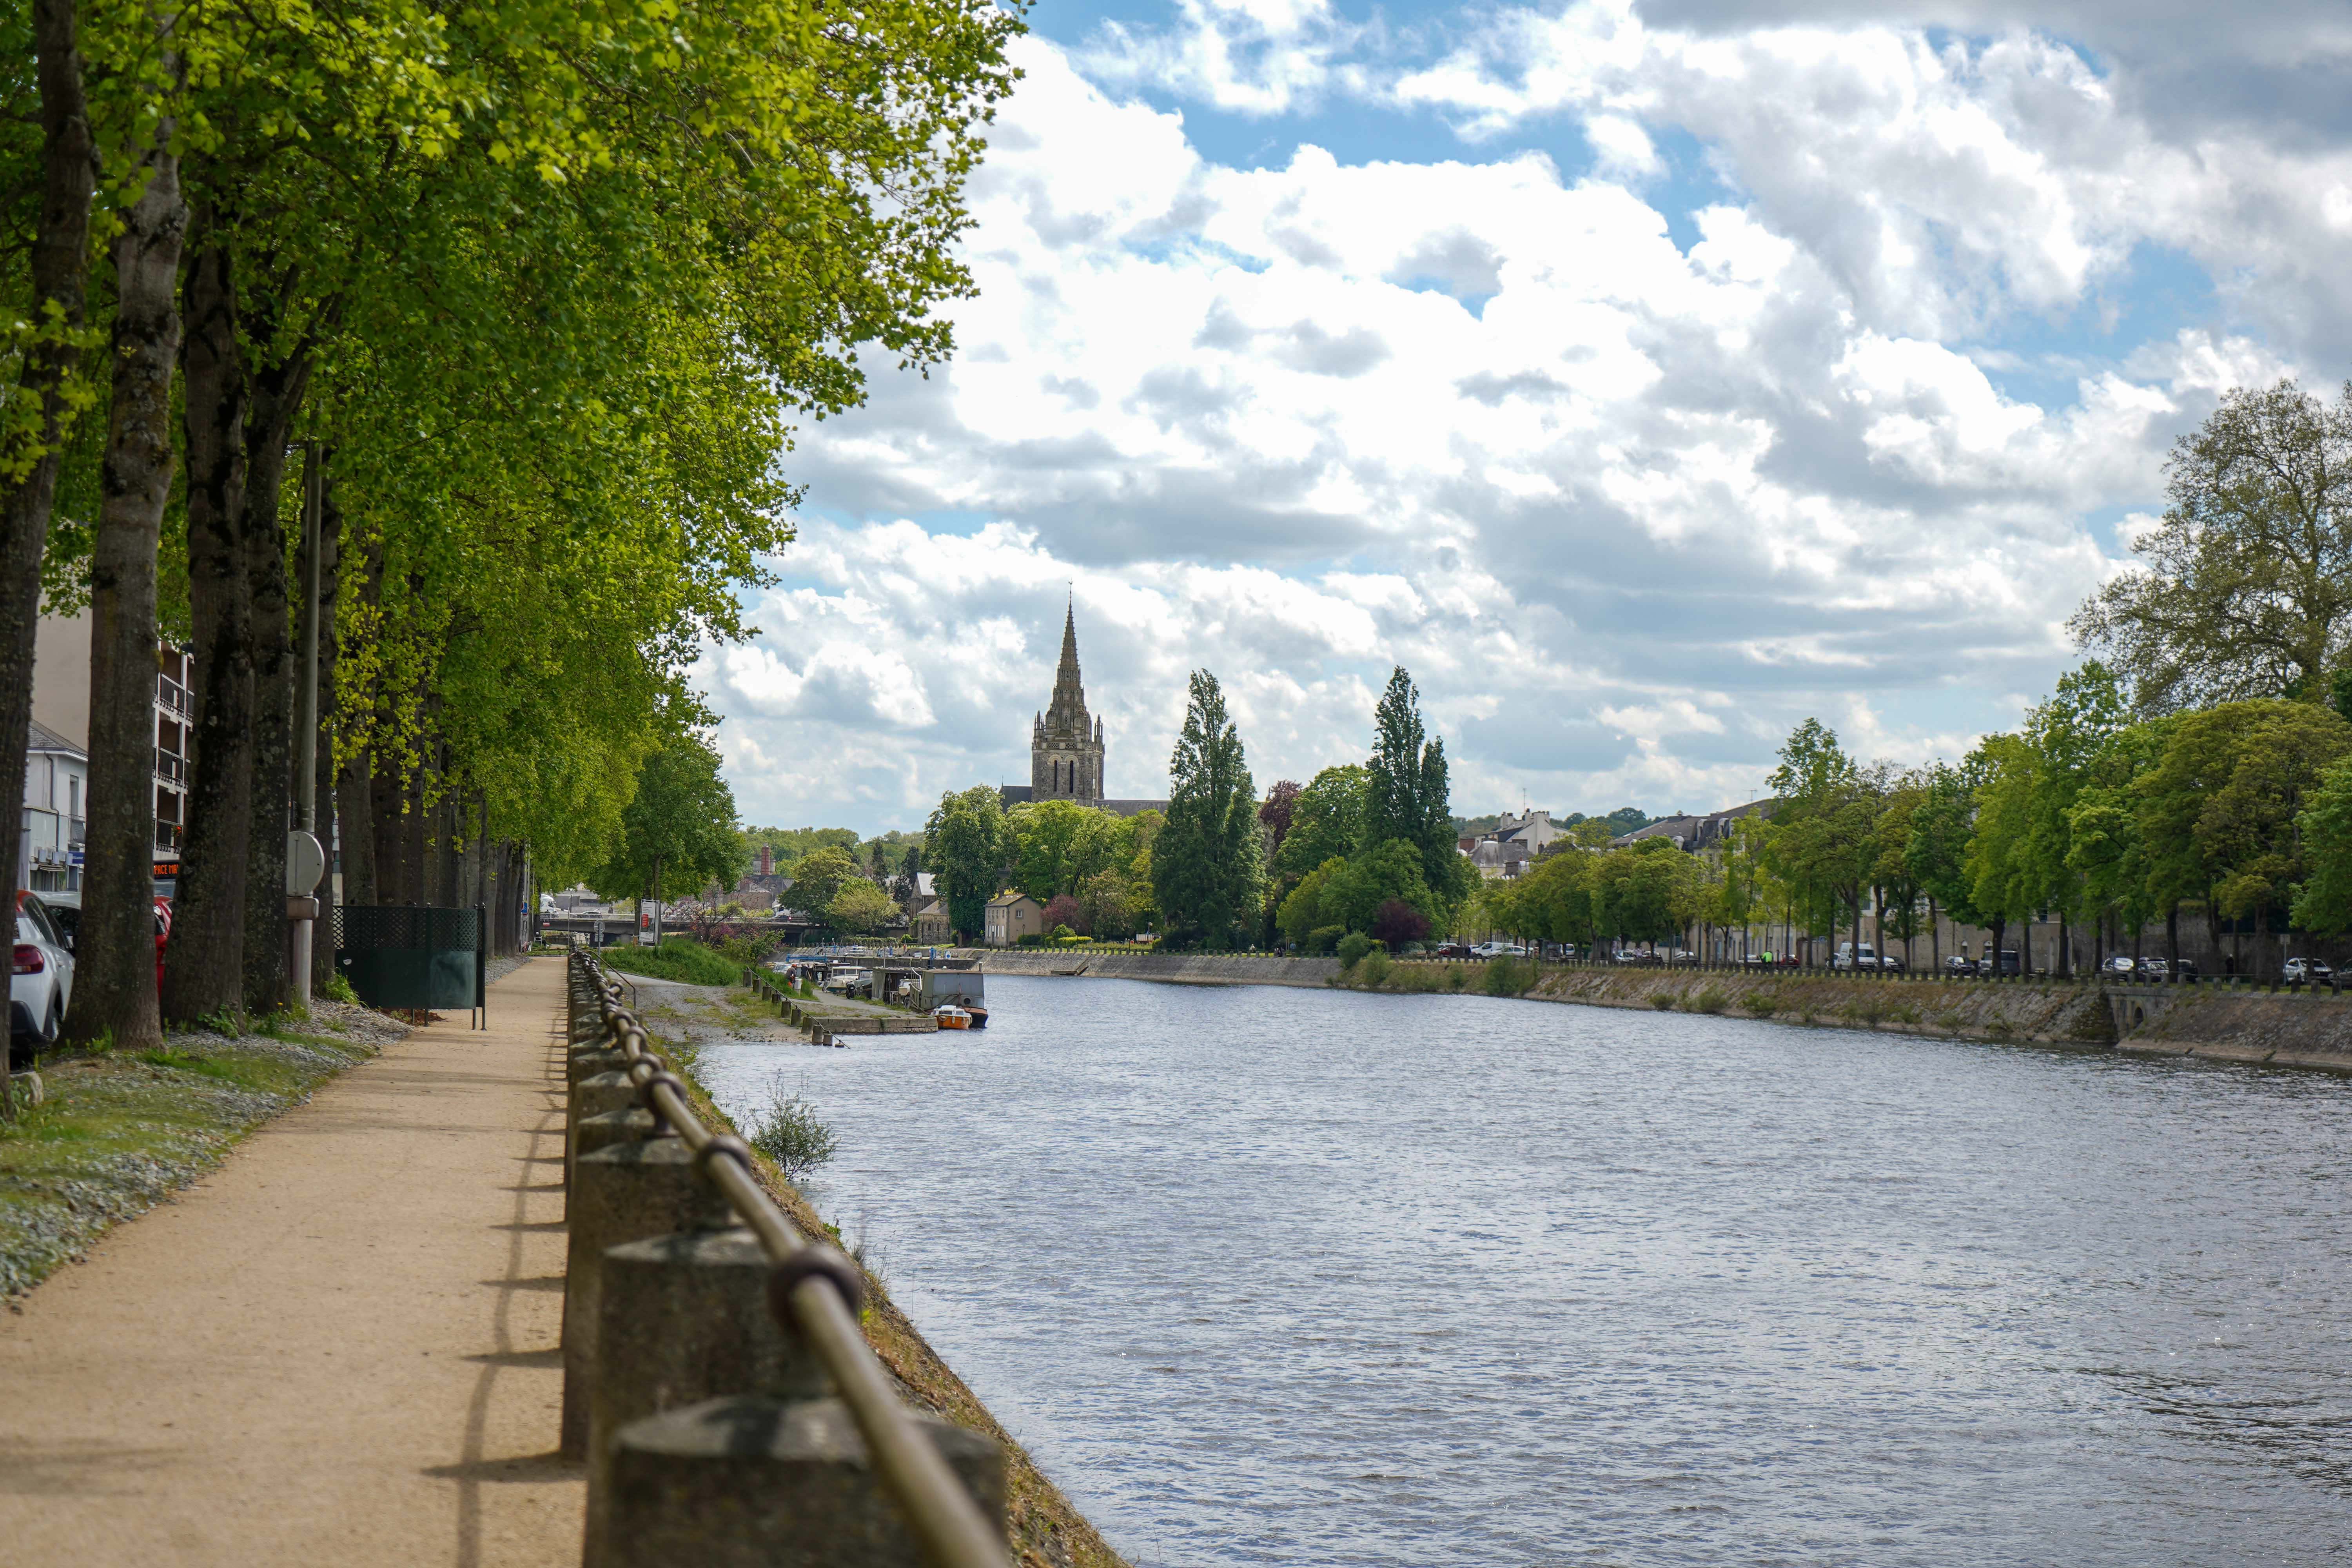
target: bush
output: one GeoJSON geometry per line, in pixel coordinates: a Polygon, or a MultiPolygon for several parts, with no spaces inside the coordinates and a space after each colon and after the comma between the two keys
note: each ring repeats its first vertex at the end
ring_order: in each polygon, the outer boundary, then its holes
{"type": "Polygon", "coordinates": [[[1091,924],[1078,900],[1067,894],[1056,896],[1047,902],[1041,916],[1042,922],[1058,938],[1064,935],[1090,931],[1091,924]]]}
{"type": "Polygon", "coordinates": [[[772,1089],[770,1106],[749,1142],[775,1163],[787,1180],[795,1181],[831,1160],[837,1151],[838,1140],[831,1128],[819,1117],[813,1103],[799,1094],[787,1096],[772,1089]]]}
{"type": "Polygon", "coordinates": [[[1337,942],[1336,950],[1343,969],[1353,969],[1375,945],[1370,938],[1360,932],[1349,932],[1337,942]]]}
{"type": "Polygon", "coordinates": [[[719,952],[689,938],[666,938],[657,949],[628,944],[604,949],[599,957],[605,967],[629,973],[701,985],[730,985],[740,983],[742,967],[719,952]]]}
{"type": "Polygon", "coordinates": [[[1347,933],[1345,926],[1329,925],[1314,929],[1308,935],[1306,945],[1307,950],[1310,954],[1326,955],[1331,953],[1347,933]]]}
{"type": "Polygon", "coordinates": [[[1466,970],[1461,965],[1447,965],[1444,970],[1444,984],[1450,990],[1458,993],[1465,989],[1466,983],[1466,970]]]}
{"type": "Polygon", "coordinates": [[[1354,968],[1359,983],[1368,987],[1376,988],[1383,984],[1391,974],[1391,962],[1385,952],[1375,950],[1366,953],[1354,968]]]}
{"type": "Polygon", "coordinates": [[[1675,997],[1673,993],[1662,990],[1652,994],[1649,999],[1653,1007],[1658,1010],[1672,1010],[1675,1005],[1675,997]]]}
{"type": "Polygon", "coordinates": [[[1533,964],[1519,962],[1507,956],[1498,955],[1488,962],[1484,973],[1484,988],[1487,994],[1496,996],[1513,996],[1524,994],[1534,984],[1535,974],[1533,964]]]}
{"type": "Polygon", "coordinates": [[[1715,1016],[1723,1012],[1728,1000],[1726,994],[1710,984],[1687,999],[1685,1005],[1689,1011],[1715,1016]]]}
{"type": "Polygon", "coordinates": [[[1742,1005],[1754,1016],[1760,1018],[1769,1018],[1779,1010],[1780,1004],[1776,996],[1769,993],[1759,993],[1749,995],[1742,1005]]]}
{"type": "Polygon", "coordinates": [[[1077,934],[1067,923],[1058,923],[1050,930],[1050,940],[1057,943],[1078,940],[1077,934]]]}

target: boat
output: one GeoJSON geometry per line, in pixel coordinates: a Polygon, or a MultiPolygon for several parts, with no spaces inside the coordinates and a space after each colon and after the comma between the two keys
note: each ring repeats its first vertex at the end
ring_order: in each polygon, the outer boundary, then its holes
{"type": "Polygon", "coordinates": [[[940,1030],[968,1030],[974,1026],[972,1014],[952,1004],[944,1004],[933,1009],[932,1015],[940,1030]]]}

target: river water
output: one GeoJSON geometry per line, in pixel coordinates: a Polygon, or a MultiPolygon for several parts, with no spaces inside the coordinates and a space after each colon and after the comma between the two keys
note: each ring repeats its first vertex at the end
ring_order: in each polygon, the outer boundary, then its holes
{"type": "Polygon", "coordinates": [[[2314,1075],[1511,1001],[992,976],[986,1032],[862,1041],[850,1050],[706,1046],[701,1074],[747,1128],[775,1089],[808,1094],[841,1135],[842,1153],[809,1187],[824,1213],[877,1253],[890,1289],[948,1360],[1130,1562],[1141,1564],[2319,1564],[2352,1557],[2352,1084],[2314,1075]]]}

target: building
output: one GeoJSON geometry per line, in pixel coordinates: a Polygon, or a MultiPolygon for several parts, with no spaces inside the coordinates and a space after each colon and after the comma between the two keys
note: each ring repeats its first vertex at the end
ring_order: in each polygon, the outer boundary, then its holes
{"type": "Polygon", "coordinates": [[[944,945],[952,941],[952,933],[949,913],[944,900],[934,898],[919,904],[911,917],[909,941],[921,945],[944,945]]]}
{"type": "Polygon", "coordinates": [[[1167,801],[1106,797],[1106,738],[1103,723],[1087,710],[1076,641],[1074,605],[1066,611],[1065,631],[1054,689],[1048,707],[1035,715],[1032,735],[1032,781],[1027,786],[1000,785],[1000,801],[1006,806],[1031,801],[1063,800],[1130,817],[1147,810],[1166,811],[1167,801]]]}
{"type": "MultiPolygon", "coordinates": [[[[153,856],[159,892],[169,893],[170,880],[178,875],[180,846],[187,819],[188,772],[193,736],[192,659],[185,650],[159,645],[154,690],[153,856]]],[[[33,691],[36,741],[43,729],[84,757],[85,779],[90,699],[90,614],[86,610],[73,616],[44,616],[37,625],[33,691]]],[[[58,885],[61,889],[79,887],[78,858],[72,881],[58,885]]]]}
{"type": "Polygon", "coordinates": [[[1737,821],[1748,816],[1769,817],[1778,800],[1768,797],[1706,815],[1675,814],[1612,840],[1612,847],[1628,847],[1648,837],[1669,837],[1685,851],[1695,852],[1714,847],[1729,837],[1737,821]]]}
{"type": "Polygon", "coordinates": [[[1461,852],[1469,857],[1484,879],[1505,879],[1518,878],[1549,847],[1566,837],[1564,831],[1551,822],[1548,809],[1537,809],[1517,817],[1504,816],[1491,833],[1457,841],[1461,852]]]}
{"type": "Polygon", "coordinates": [[[1035,900],[1019,892],[1008,892],[989,902],[985,907],[983,942],[987,946],[1006,947],[1016,945],[1021,938],[1040,933],[1043,930],[1042,920],[1044,907],[1035,900]]]}
{"type": "Polygon", "coordinates": [[[72,891],[80,889],[88,782],[88,757],[82,749],[36,720],[31,725],[18,851],[19,886],[39,892],[72,891]]]}

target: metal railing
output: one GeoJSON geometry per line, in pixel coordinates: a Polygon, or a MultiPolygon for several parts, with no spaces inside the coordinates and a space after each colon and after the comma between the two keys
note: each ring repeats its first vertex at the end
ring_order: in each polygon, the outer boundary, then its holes
{"type": "Polygon", "coordinates": [[[894,1391],[891,1375],[868,1346],[858,1323],[864,1286],[857,1267],[845,1253],[804,1237],[759,1184],[742,1140],[709,1131],[692,1112],[682,1080],[666,1068],[635,1012],[623,1004],[623,983],[607,975],[593,953],[575,950],[569,962],[590,984],[598,1003],[604,1046],[622,1052],[644,1107],[690,1150],[702,1173],[757,1241],[774,1270],[768,1298],[782,1327],[807,1347],[849,1410],[867,1447],[872,1464],[929,1561],[942,1568],[1010,1568],[1005,1542],[894,1391]]]}

